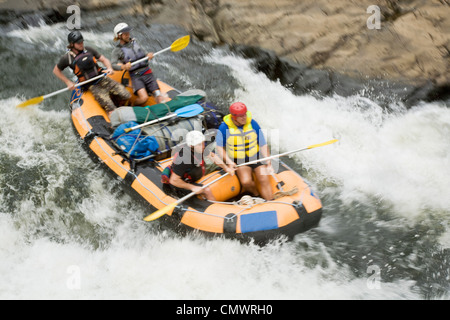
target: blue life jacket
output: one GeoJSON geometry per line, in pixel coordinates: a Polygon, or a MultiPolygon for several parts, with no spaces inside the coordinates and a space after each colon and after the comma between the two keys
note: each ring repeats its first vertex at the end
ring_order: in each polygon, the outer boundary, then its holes
{"type": "MultiPolygon", "coordinates": [[[[145,51],[140,47],[134,39],[132,39],[131,42],[131,47],[127,46],[122,46],[120,47],[124,55],[123,60],[124,63],[132,62],[136,61],[145,57],[146,55],[145,51]]],[[[131,72],[141,68],[148,67],[148,61],[144,61],[134,65],[133,65],[129,71],[131,72]]]]}

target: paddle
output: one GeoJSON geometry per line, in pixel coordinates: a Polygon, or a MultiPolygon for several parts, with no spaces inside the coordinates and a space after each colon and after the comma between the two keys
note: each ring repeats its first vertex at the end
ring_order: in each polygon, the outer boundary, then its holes
{"type": "MultiPolygon", "coordinates": [[[[188,35],[178,39],[174,42],[173,42],[171,46],[161,50],[153,54],[153,56],[156,56],[162,53],[170,50],[173,52],[179,51],[187,47],[190,41],[190,36],[188,35]]],[[[144,57],[144,58],[137,60],[136,61],[132,63],[132,65],[148,60],[148,56],[144,57]]]]}
{"type": "MultiPolygon", "coordinates": [[[[156,211],[144,218],[144,221],[153,221],[157,219],[166,214],[172,210],[178,205],[196,194],[195,192],[191,192],[191,193],[159,210],[156,211]]],[[[237,167],[243,166],[276,158],[297,152],[315,148],[332,144],[338,141],[337,138],[329,141],[322,143],[309,146],[305,148],[295,150],[279,154],[267,157],[253,161],[249,161],[249,162],[237,165],[237,167]]],[[[227,176],[230,173],[227,173],[207,184],[202,186],[201,189],[203,189],[209,186],[223,178],[227,176]]]]}
{"type": "Polygon", "coordinates": [[[187,106],[179,109],[174,112],[167,115],[161,118],[156,119],[124,130],[126,134],[127,133],[134,130],[151,125],[155,123],[169,119],[175,117],[189,118],[199,114],[203,112],[205,110],[198,104],[192,104],[194,105],[187,106]]]}
{"type": "MultiPolygon", "coordinates": [[[[170,50],[174,52],[179,51],[183,49],[188,45],[190,40],[190,35],[180,38],[173,42],[171,46],[155,53],[154,52],[154,56],[170,50]]],[[[69,87],[53,92],[49,94],[33,98],[26,101],[16,106],[17,107],[26,107],[30,105],[38,104],[44,100],[48,98],[64,92],[69,90],[69,87]]],[[[102,74],[83,82],[75,84],[75,88],[81,86],[98,79],[99,79],[107,74],[102,74]]],[[[144,58],[136,61],[130,64],[133,65],[142,62],[148,59],[148,57],[144,58]]]]}
{"type": "Polygon", "coordinates": [[[259,159],[252,161],[239,165],[238,166],[244,165],[248,165],[276,158],[280,157],[294,153],[306,150],[315,148],[332,144],[338,141],[337,139],[334,139],[323,143],[312,145],[305,148],[303,148],[275,155],[260,159],[259,159]]]}
{"type": "MultiPolygon", "coordinates": [[[[26,101],[16,106],[17,107],[26,107],[30,105],[38,104],[43,101],[43,100],[69,90],[68,86],[66,88],[53,92],[49,94],[33,98],[26,101]]],[[[80,83],[76,84],[75,83],[75,87],[78,87],[86,84],[101,78],[105,76],[107,74],[103,73],[95,77],[80,83]]]]}

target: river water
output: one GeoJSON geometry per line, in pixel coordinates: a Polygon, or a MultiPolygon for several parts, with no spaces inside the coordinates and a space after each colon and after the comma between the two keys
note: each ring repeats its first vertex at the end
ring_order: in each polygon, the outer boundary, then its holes
{"type": "MultiPolygon", "coordinates": [[[[0,36],[0,110],[0,299],[444,299],[450,299],[450,113],[449,102],[420,103],[408,109],[394,99],[388,107],[379,105],[376,98],[357,95],[351,97],[306,95],[296,96],[278,83],[255,71],[251,62],[233,54],[228,50],[193,40],[186,50],[161,55],[151,63],[156,75],[180,90],[201,89],[207,92],[209,100],[223,110],[233,101],[244,101],[269,134],[272,153],[287,151],[338,138],[339,143],[302,152],[286,160],[314,186],[323,203],[323,217],[319,227],[299,235],[292,241],[279,240],[262,247],[231,240],[205,238],[198,235],[180,236],[159,226],[158,222],[148,223],[141,221],[148,213],[145,206],[128,195],[119,181],[106,174],[83,150],[72,128],[68,108],[69,93],[50,98],[39,105],[20,109],[14,106],[27,99],[52,92],[65,86],[51,74],[53,67],[65,50],[67,31],[65,23],[47,24],[41,22],[30,28],[3,25],[0,36]]],[[[186,33],[174,26],[148,25],[135,28],[134,34],[148,50],[158,51],[186,33]]],[[[82,29],[86,44],[96,47],[109,58],[112,50],[113,27],[117,20],[82,29]]]]}

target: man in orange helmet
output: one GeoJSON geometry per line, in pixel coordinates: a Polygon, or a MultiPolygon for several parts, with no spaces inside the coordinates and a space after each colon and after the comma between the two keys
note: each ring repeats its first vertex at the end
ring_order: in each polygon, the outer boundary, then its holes
{"type": "MultiPolygon", "coordinates": [[[[217,150],[219,157],[223,158],[225,163],[233,163],[234,166],[270,156],[269,149],[264,136],[258,123],[252,117],[245,104],[241,102],[236,102],[231,105],[229,109],[230,114],[224,117],[224,122],[219,126],[219,130],[216,138],[217,150]]],[[[255,196],[259,194],[266,200],[273,200],[273,194],[268,175],[272,173],[273,169],[270,160],[264,163],[260,162],[254,164],[238,167],[236,171],[244,192],[248,192],[255,196]],[[260,185],[260,190],[258,191],[252,175],[253,170],[260,185]]]]}

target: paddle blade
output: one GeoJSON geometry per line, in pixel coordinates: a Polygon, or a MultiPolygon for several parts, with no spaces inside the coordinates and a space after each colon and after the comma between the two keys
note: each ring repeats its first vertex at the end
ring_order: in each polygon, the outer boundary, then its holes
{"type": "Polygon", "coordinates": [[[190,41],[190,37],[191,36],[187,35],[173,42],[170,48],[173,52],[179,51],[187,47],[190,41]]]}
{"type": "Polygon", "coordinates": [[[312,145],[307,147],[307,149],[310,149],[323,146],[332,144],[338,141],[337,139],[334,139],[323,143],[312,145]]]}
{"type": "Polygon", "coordinates": [[[144,221],[151,222],[149,221],[153,221],[161,217],[166,214],[172,210],[176,207],[178,203],[176,202],[173,203],[161,209],[156,211],[144,218],[144,221]]]}
{"type": "Polygon", "coordinates": [[[175,111],[175,114],[179,117],[183,117],[187,118],[188,117],[192,117],[197,115],[203,112],[204,110],[202,106],[198,104],[195,104],[184,107],[183,107],[175,111]]]}
{"type": "Polygon", "coordinates": [[[30,105],[38,104],[44,100],[44,98],[43,96],[39,96],[28,100],[16,106],[17,107],[22,107],[20,108],[26,107],[30,105]]]}

